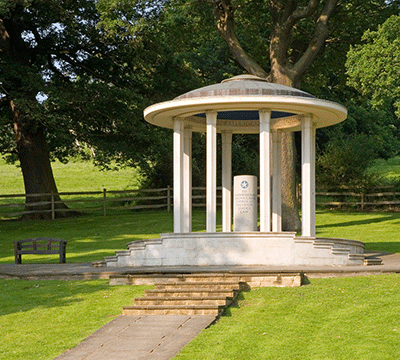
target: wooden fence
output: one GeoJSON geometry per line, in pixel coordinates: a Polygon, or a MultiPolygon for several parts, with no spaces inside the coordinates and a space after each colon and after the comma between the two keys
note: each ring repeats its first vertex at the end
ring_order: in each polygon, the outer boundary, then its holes
{"type": "MultiPolygon", "coordinates": [[[[109,211],[122,210],[164,209],[170,213],[173,203],[173,189],[169,186],[165,188],[132,190],[110,190],[82,192],[68,192],[27,195],[31,197],[40,197],[40,201],[29,204],[29,211],[25,207],[25,194],[0,195],[0,218],[18,217],[26,214],[43,213],[51,213],[51,218],[55,220],[57,211],[99,212],[106,216],[109,211]],[[59,202],[67,205],[70,209],[57,209],[59,202]],[[61,196],[61,201],[57,201],[57,195],[61,196]]],[[[318,207],[352,208],[363,211],[372,208],[400,208],[400,191],[387,191],[394,189],[386,188],[381,191],[376,191],[363,193],[346,190],[334,191],[316,191],[316,203],[318,207]]],[[[193,207],[205,207],[206,196],[204,187],[193,187],[193,207]]],[[[217,190],[217,205],[221,206],[221,189],[220,186],[217,190]]],[[[301,201],[301,189],[297,196],[301,201]]]]}
{"type": "Polygon", "coordinates": [[[344,208],[355,208],[362,211],[372,208],[376,209],[385,207],[394,209],[400,207],[400,192],[396,191],[375,191],[371,192],[359,193],[348,191],[337,191],[333,192],[321,191],[316,191],[316,206],[325,206],[344,208]]]}

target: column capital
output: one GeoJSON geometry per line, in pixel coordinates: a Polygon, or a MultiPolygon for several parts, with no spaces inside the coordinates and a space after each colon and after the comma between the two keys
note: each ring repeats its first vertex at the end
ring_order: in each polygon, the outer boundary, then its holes
{"type": "Polygon", "coordinates": [[[206,115],[210,114],[211,115],[217,115],[218,113],[218,111],[216,110],[206,110],[206,115]]]}
{"type": "Polygon", "coordinates": [[[232,144],[232,136],[233,132],[229,130],[222,130],[221,133],[221,140],[223,144],[232,144]]]}
{"type": "Polygon", "coordinates": [[[184,119],[184,118],[177,116],[175,116],[171,119],[175,122],[176,121],[183,121],[184,119]]]}
{"type": "Polygon", "coordinates": [[[301,123],[302,124],[303,124],[308,120],[310,121],[311,127],[315,127],[316,125],[316,119],[315,121],[316,116],[312,114],[308,113],[299,116],[301,123]]]}

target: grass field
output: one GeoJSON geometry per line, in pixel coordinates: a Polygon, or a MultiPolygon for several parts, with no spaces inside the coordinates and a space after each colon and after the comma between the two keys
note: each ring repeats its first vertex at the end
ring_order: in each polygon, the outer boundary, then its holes
{"type": "Polygon", "coordinates": [[[143,296],[144,290],[150,286],[109,286],[107,280],[67,281],[42,281],[8,280],[0,279],[0,360],[52,360],[66,350],[75,346],[96,330],[120,314],[124,305],[133,305],[134,297],[143,296]]]}
{"type": "Polygon", "coordinates": [[[363,277],[324,279],[313,279],[309,285],[298,288],[262,288],[242,293],[237,306],[230,309],[226,316],[220,318],[218,322],[203,332],[189,344],[175,358],[181,360],[215,360],[219,359],[230,360],[256,359],[261,360],[315,360],[384,359],[391,360],[400,358],[400,281],[399,275],[380,275],[363,277]]]}
{"type": "MultiPolygon", "coordinates": [[[[173,214],[165,211],[141,211],[123,215],[109,216],[92,216],[86,215],[82,217],[52,221],[31,221],[27,222],[11,221],[0,221],[0,263],[14,263],[13,246],[13,240],[37,237],[51,237],[60,238],[68,241],[67,250],[67,262],[88,262],[102,259],[106,256],[113,256],[117,250],[125,250],[128,242],[141,239],[158,238],[160,233],[173,232],[173,214]]],[[[366,243],[366,250],[373,250],[400,253],[400,213],[370,213],[327,211],[317,211],[317,236],[328,237],[344,238],[362,241],[366,243]]],[[[193,231],[205,231],[205,210],[196,209],[193,213],[193,231]]],[[[35,262],[58,262],[58,256],[46,256],[24,255],[22,261],[35,262]]],[[[218,223],[220,223],[220,212],[218,212],[218,223]]],[[[219,225],[218,230],[222,230],[219,225]]]]}
{"type": "MultiPolygon", "coordinates": [[[[104,189],[115,190],[136,189],[140,183],[140,177],[137,169],[133,168],[128,168],[112,171],[102,171],[98,168],[94,166],[92,162],[72,159],[69,163],[63,164],[58,161],[52,163],[52,168],[59,192],[99,191],[104,189]]],[[[10,165],[5,163],[4,159],[0,157],[0,195],[11,194],[24,194],[24,187],[21,169],[15,165],[10,165]]]]}
{"type": "MultiPolygon", "coordinates": [[[[400,279],[398,275],[377,275],[361,277],[328,279],[312,279],[308,285],[296,288],[263,288],[241,293],[237,305],[230,308],[225,315],[203,332],[177,355],[176,359],[223,359],[227,360],[268,359],[288,360],[357,359],[400,359],[400,279]]],[[[33,281],[0,279],[0,360],[49,360],[77,344],[95,330],[121,313],[123,305],[131,305],[134,298],[142,295],[146,286],[109,286],[106,280],[70,281],[33,281]]],[[[144,211],[109,217],[91,215],[53,221],[0,221],[0,263],[14,263],[12,240],[44,236],[57,237],[67,240],[67,262],[87,262],[101,259],[125,248],[127,242],[138,239],[158,237],[159,233],[173,231],[172,214],[165,211],[144,211]]],[[[325,211],[317,211],[317,236],[346,238],[365,241],[367,250],[387,251],[400,253],[400,213],[372,213],[325,211]]],[[[193,231],[205,230],[205,210],[194,210],[193,215],[193,231]]],[[[58,262],[58,256],[32,256],[24,256],[22,262],[58,262]]],[[[100,175],[96,173],[87,183],[98,187],[100,175]]],[[[115,189],[114,182],[122,184],[122,178],[116,177],[104,186],[115,189]]],[[[69,188],[60,188],[60,191],[74,191],[71,178],[65,181],[69,188]]],[[[8,188],[11,193],[16,191],[11,182],[14,175],[9,176],[8,188]]],[[[84,166],[80,176],[86,176],[88,166],[84,166]]],[[[128,176],[123,186],[129,186],[128,176]]],[[[2,185],[5,177],[1,172],[2,185]]]]}

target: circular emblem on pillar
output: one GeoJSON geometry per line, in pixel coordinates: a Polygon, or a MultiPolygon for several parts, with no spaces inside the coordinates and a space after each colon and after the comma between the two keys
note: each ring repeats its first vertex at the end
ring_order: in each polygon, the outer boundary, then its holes
{"type": "Polygon", "coordinates": [[[249,185],[248,181],[245,180],[241,182],[240,185],[242,189],[247,189],[249,185]]]}

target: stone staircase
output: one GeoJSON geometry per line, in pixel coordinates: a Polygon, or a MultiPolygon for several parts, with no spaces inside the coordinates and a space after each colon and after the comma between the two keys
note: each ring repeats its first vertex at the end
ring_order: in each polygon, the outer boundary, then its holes
{"type": "Polygon", "coordinates": [[[144,297],[135,299],[135,306],[123,306],[123,315],[213,315],[218,316],[233,302],[241,289],[240,280],[238,276],[231,276],[227,277],[223,275],[209,274],[189,274],[181,276],[171,277],[164,279],[159,279],[155,282],[155,286],[154,290],[146,290],[144,297]]]}

